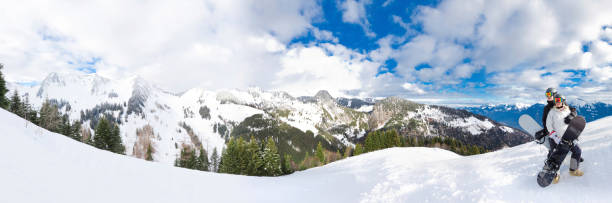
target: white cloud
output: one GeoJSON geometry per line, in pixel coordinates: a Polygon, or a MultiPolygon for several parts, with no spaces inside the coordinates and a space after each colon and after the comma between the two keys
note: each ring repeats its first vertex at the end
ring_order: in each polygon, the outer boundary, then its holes
{"type": "Polygon", "coordinates": [[[453,76],[457,78],[469,78],[472,74],[473,73],[479,69],[479,68],[469,64],[462,64],[453,69],[453,76]]]}
{"type": "MultiPolygon", "coordinates": [[[[518,100],[531,96],[530,91],[538,91],[547,87],[563,84],[573,87],[577,84],[569,80],[577,76],[565,70],[577,70],[586,71],[587,78],[597,78],[593,84],[588,84],[583,80],[580,85],[588,86],[592,89],[602,85],[607,78],[588,76],[595,73],[606,75],[604,70],[596,67],[607,67],[612,61],[612,47],[609,41],[612,22],[612,1],[532,1],[524,0],[484,1],[476,0],[472,1],[446,0],[433,7],[420,6],[411,18],[413,24],[421,25],[424,32],[411,38],[397,50],[392,50],[392,57],[398,61],[397,71],[408,81],[419,81],[432,82],[434,88],[445,88],[443,84],[456,84],[463,78],[468,78],[483,67],[488,74],[495,75],[487,81],[497,85],[484,91],[499,93],[511,89],[519,92],[510,94],[518,100]],[[432,68],[415,70],[416,65],[428,63],[432,68]],[[589,53],[583,53],[582,48],[585,43],[590,47],[589,53]],[[464,58],[470,59],[465,63],[464,58]]],[[[393,16],[393,21],[403,28],[410,27],[398,16],[393,16]]],[[[387,53],[386,47],[382,47],[374,53],[387,53]]]]}
{"type": "Polygon", "coordinates": [[[605,28],[602,34],[601,33],[601,37],[604,41],[605,40],[609,42],[612,42],[612,27],[605,27],[605,28]]]}
{"type": "Polygon", "coordinates": [[[417,86],[417,85],[409,83],[404,83],[402,86],[404,89],[410,92],[415,92],[413,93],[419,94],[421,95],[427,93],[422,89],[417,86]]]}
{"type": "Polygon", "coordinates": [[[519,72],[505,72],[497,74],[491,78],[490,78],[488,82],[499,85],[504,86],[520,86],[524,88],[537,89],[545,89],[549,87],[557,87],[563,84],[569,82],[566,80],[574,75],[574,74],[567,72],[560,72],[550,73],[545,70],[530,69],[519,72]]]}
{"type": "Polygon", "coordinates": [[[441,2],[436,8],[426,7],[418,7],[417,14],[413,19],[417,23],[421,23],[425,32],[441,40],[464,40],[473,38],[475,30],[473,26],[483,20],[480,14],[483,8],[483,1],[474,1],[468,2],[460,0],[448,0],[441,2]]]}
{"type": "Polygon", "coordinates": [[[354,91],[358,91],[363,88],[362,84],[363,80],[369,78],[371,74],[375,71],[379,64],[374,64],[365,59],[365,56],[347,49],[340,45],[325,44],[321,47],[309,47],[297,46],[288,51],[281,61],[282,66],[282,70],[276,74],[277,78],[274,82],[276,89],[286,91],[293,95],[300,96],[309,95],[313,95],[320,90],[328,90],[333,96],[347,96],[347,92],[354,91]]]}
{"type": "Polygon", "coordinates": [[[371,30],[370,25],[367,17],[366,6],[373,2],[370,0],[347,0],[340,3],[339,7],[342,12],[342,16],[343,22],[351,23],[360,25],[363,29],[367,37],[374,37],[377,35],[371,30]]]}
{"type": "Polygon", "coordinates": [[[608,66],[604,67],[597,67],[590,69],[590,78],[599,83],[605,84],[609,84],[608,85],[612,83],[612,66],[608,66]]]}
{"type": "MultiPolygon", "coordinates": [[[[316,1],[280,1],[276,0],[240,1],[187,0],[180,3],[165,1],[55,1],[23,0],[0,8],[0,61],[6,65],[4,72],[8,80],[22,82],[39,81],[50,72],[69,72],[84,66],[95,57],[100,59],[94,66],[101,75],[115,78],[136,74],[177,92],[196,86],[208,88],[243,88],[247,86],[259,86],[265,89],[274,88],[287,90],[297,95],[311,95],[319,89],[327,89],[336,94],[348,94],[364,96],[387,96],[426,97],[405,89],[407,83],[427,93],[441,91],[445,85],[454,85],[482,69],[492,76],[487,81],[495,86],[484,90],[492,94],[509,95],[509,100],[540,96],[543,88],[569,83],[572,88],[563,89],[573,94],[588,97],[609,93],[610,76],[612,25],[612,1],[601,0],[577,1],[531,1],[527,0],[473,1],[445,0],[433,8],[423,6],[403,20],[400,14],[390,16],[392,21],[407,31],[403,36],[390,35],[377,39],[378,49],[366,53],[358,52],[337,44],[339,40],[332,32],[314,27],[313,22],[322,21],[321,8],[316,1]],[[387,59],[395,59],[398,64],[394,73],[379,74],[378,69],[387,59]],[[319,43],[288,45],[290,40],[311,33],[319,43]],[[566,81],[577,76],[564,70],[582,70],[586,75],[580,87],[566,81]],[[423,33],[417,33],[409,27],[422,25],[423,33]],[[428,63],[432,67],[416,70],[416,65],[428,63]],[[582,52],[583,45],[589,46],[589,53],[582,52]],[[317,44],[326,41],[334,44],[317,44]],[[432,82],[428,86],[421,82],[432,82]]],[[[360,25],[368,36],[376,36],[371,27],[366,9],[373,1],[346,0],[338,2],[344,21],[360,25]]],[[[386,0],[382,6],[389,5],[393,0],[386,0]]],[[[465,95],[454,95],[456,100],[465,95]]]]}
{"type": "Polygon", "coordinates": [[[295,37],[305,34],[312,28],[311,21],[319,16],[322,9],[314,1],[201,1],[189,0],[180,2],[160,1],[87,1],[28,1],[18,1],[0,8],[0,35],[0,58],[7,67],[5,72],[9,79],[15,81],[42,80],[50,71],[65,72],[84,65],[94,57],[102,59],[95,65],[99,74],[114,78],[136,74],[177,92],[196,86],[204,86],[210,88],[229,88],[253,85],[269,87],[274,74],[281,69],[280,60],[285,51],[285,44],[295,37]]]}
{"type": "Polygon", "coordinates": [[[436,43],[436,39],[432,37],[424,35],[419,35],[409,42],[403,45],[399,49],[394,55],[394,57],[398,62],[398,72],[405,77],[409,77],[413,72],[414,67],[422,63],[430,61],[433,57],[435,49],[436,43]]]}
{"type": "Polygon", "coordinates": [[[384,7],[386,7],[395,1],[393,0],[387,0],[381,5],[384,7]]]}
{"type": "Polygon", "coordinates": [[[403,20],[400,16],[394,15],[392,15],[393,22],[397,24],[405,30],[407,32],[401,37],[405,39],[402,39],[403,42],[408,36],[412,36],[417,34],[418,32],[410,27],[411,25],[403,20]]]}
{"type": "Polygon", "coordinates": [[[338,41],[340,40],[332,35],[334,34],[329,31],[323,30],[321,30],[317,28],[313,28],[312,31],[313,34],[316,39],[320,41],[330,41],[336,43],[340,42],[338,41]]]}
{"type": "Polygon", "coordinates": [[[369,53],[369,54],[373,61],[381,62],[381,63],[388,59],[393,55],[395,51],[392,47],[393,44],[396,44],[402,40],[400,37],[397,37],[392,35],[388,35],[388,36],[382,38],[377,41],[379,48],[370,52],[369,53]]]}

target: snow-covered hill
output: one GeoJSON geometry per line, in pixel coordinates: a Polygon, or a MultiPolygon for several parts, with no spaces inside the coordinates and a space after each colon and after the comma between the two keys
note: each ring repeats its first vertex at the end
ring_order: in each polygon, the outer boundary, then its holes
{"type": "Polygon", "coordinates": [[[178,168],[99,150],[61,135],[48,132],[0,108],[0,121],[2,128],[0,135],[0,202],[426,202],[589,202],[608,202],[612,196],[612,177],[609,173],[612,168],[612,116],[588,124],[581,138],[581,146],[586,160],[580,168],[586,173],[583,177],[573,177],[568,174],[568,159],[561,168],[562,174],[560,183],[546,188],[540,188],[536,182],[536,173],[542,166],[546,151],[542,146],[530,143],[485,154],[466,157],[460,156],[445,150],[428,148],[394,148],[370,153],[342,160],[323,166],[281,177],[251,177],[203,172],[178,168]]]}

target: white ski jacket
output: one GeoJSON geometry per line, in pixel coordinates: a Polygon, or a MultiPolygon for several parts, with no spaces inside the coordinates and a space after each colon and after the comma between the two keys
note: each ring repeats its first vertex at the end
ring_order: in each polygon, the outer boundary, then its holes
{"type": "Polygon", "coordinates": [[[550,111],[547,117],[547,122],[546,124],[547,128],[550,132],[549,137],[550,137],[555,141],[558,145],[560,141],[568,126],[569,125],[564,122],[565,117],[567,117],[571,112],[568,106],[564,104],[564,107],[560,109],[553,107],[550,111]]]}

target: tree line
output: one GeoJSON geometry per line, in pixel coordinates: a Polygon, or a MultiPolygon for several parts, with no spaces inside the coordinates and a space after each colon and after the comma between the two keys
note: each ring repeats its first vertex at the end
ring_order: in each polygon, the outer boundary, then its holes
{"type": "Polygon", "coordinates": [[[401,137],[395,129],[390,130],[369,132],[366,138],[364,144],[356,144],[353,155],[357,155],[378,150],[394,147],[429,147],[442,148],[456,153],[462,155],[474,155],[489,152],[482,147],[475,145],[464,144],[464,143],[452,137],[432,136],[415,136],[401,137]]]}
{"type": "Polygon", "coordinates": [[[278,151],[275,141],[270,137],[263,143],[258,142],[254,137],[250,137],[248,142],[240,136],[238,139],[230,138],[226,148],[223,150],[220,162],[219,163],[219,172],[224,173],[257,176],[277,176],[292,173],[291,167],[287,167],[291,157],[288,155],[281,159],[281,156],[278,151]]]}

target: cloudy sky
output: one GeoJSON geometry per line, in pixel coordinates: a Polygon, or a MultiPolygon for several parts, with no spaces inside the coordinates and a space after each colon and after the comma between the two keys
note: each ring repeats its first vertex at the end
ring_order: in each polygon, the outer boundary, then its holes
{"type": "Polygon", "coordinates": [[[542,100],[546,87],[557,87],[571,99],[612,102],[612,1],[540,0],[444,0],[440,1],[374,0],[251,0],[118,1],[113,0],[67,1],[7,0],[0,6],[0,62],[5,65],[4,73],[7,80],[24,84],[36,84],[52,72],[71,72],[94,73],[115,79],[138,75],[176,93],[195,87],[211,89],[259,87],[268,90],[284,90],[295,96],[314,95],[319,89],[327,89],[333,96],[372,97],[400,96],[420,102],[445,104],[530,103],[542,100]]]}

